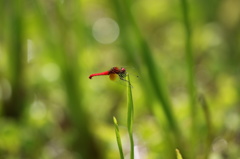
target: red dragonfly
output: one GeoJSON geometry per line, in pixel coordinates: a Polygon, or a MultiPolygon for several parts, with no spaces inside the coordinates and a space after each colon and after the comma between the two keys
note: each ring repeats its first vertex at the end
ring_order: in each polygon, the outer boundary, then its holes
{"type": "Polygon", "coordinates": [[[126,69],[122,67],[121,68],[115,67],[113,67],[109,70],[104,72],[92,74],[89,76],[89,79],[92,79],[92,77],[96,76],[109,75],[110,80],[114,80],[118,78],[118,76],[120,80],[127,81],[125,78],[126,78],[127,74],[126,69]]]}

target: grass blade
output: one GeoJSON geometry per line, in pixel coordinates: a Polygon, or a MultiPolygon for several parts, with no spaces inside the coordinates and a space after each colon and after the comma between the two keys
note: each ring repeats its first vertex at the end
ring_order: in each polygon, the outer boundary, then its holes
{"type": "MultiPolygon", "coordinates": [[[[197,111],[198,109],[196,107],[196,94],[197,90],[195,86],[195,79],[194,70],[195,70],[193,53],[192,46],[192,33],[190,19],[189,5],[187,1],[188,0],[180,0],[181,4],[183,20],[183,23],[185,31],[185,53],[186,63],[188,75],[188,80],[187,84],[188,89],[189,103],[191,114],[192,123],[191,124],[191,143],[192,145],[196,145],[197,141],[197,138],[196,137],[198,132],[197,129],[197,111]]],[[[195,157],[194,156],[196,152],[191,151],[193,152],[189,153],[191,157],[195,157]]]]}
{"type": "Polygon", "coordinates": [[[195,82],[194,71],[193,50],[192,52],[192,34],[190,22],[189,11],[188,2],[185,0],[180,0],[181,2],[182,11],[183,17],[183,21],[185,29],[185,50],[188,73],[188,83],[189,101],[191,109],[191,112],[193,123],[194,126],[196,123],[196,111],[197,109],[195,108],[196,102],[195,96],[196,94],[195,82]]]}
{"type": "Polygon", "coordinates": [[[213,137],[212,127],[211,114],[209,108],[209,106],[206,100],[204,95],[200,95],[199,97],[199,101],[201,105],[201,107],[203,110],[204,115],[205,117],[207,128],[207,132],[206,145],[206,149],[204,154],[205,158],[208,158],[211,150],[211,144],[213,137]]]}
{"type": "Polygon", "coordinates": [[[177,139],[182,137],[179,137],[181,133],[178,127],[178,125],[172,110],[172,105],[169,98],[167,93],[166,92],[165,84],[163,80],[164,76],[163,76],[161,71],[157,67],[153,58],[151,49],[142,35],[140,30],[135,21],[130,9],[129,2],[126,0],[123,1],[117,0],[113,1],[110,2],[113,2],[113,6],[115,9],[116,14],[118,17],[118,21],[120,25],[120,27],[124,30],[122,36],[122,42],[126,49],[127,56],[138,66],[138,64],[135,60],[135,59],[142,58],[142,60],[146,66],[147,71],[151,81],[150,83],[154,92],[154,93],[161,104],[161,105],[166,116],[168,122],[172,131],[175,135],[177,139]],[[138,50],[139,54],[134,55],[132,54],[136,51],[134,50],[138,50]],[[131,37],[128,36],[131,35],[131,37]],[[131,53],[131,58],[130,56],[131,53]],[[158,72],[157,74],[155,73],[158,72]]]}
{"type": "Polygon", "coordinates": [[[133,105],[132,92],[131,88],[132,90],[132,86],[131,84],[129,75],[127,75],[128,86],[127,89],[128,87],[127,92],[127,98],[128,102],[127,100],[128,110],[128,121],[127,119],[128,130],[130,142],[131,152],[130,151],[131,155],[130,153],[130,159],[134,159],[134,143],[132,130],[133,124],[134,109],[133,105]]]}
{"type": "Polygon", "coordinates": [[[177,148],[176,151],[177,159],[183,159],[181,154],[179,150],[177,148]]]}
{"type": "Polygon", "coordinates": [[[118,146],[119,150],[120,156],[121,159],[124,159],[124,156],[122,146],[121,139],[118,126],[117,120],[114,116],[113,119],[113,120],[115,127],[115,132],[118,146]]]}

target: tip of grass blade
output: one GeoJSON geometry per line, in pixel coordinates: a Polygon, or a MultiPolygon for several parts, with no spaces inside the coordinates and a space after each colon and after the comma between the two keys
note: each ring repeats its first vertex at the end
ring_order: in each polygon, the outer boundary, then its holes
{"type": "Polygon", "coordinates": [[[123,159],[124,159],[124,156],[122,146],[121,139],[118,126],[117,121],[117,120],[113,115],[113,121],[115,126],[115,130],[116,138],[119,150],[120,158],[123,159]]]}
{"type": "Polygon", "coordinates": [[[117,120],[113,115],[113,121],[115,125],[118,125],[117,120]]]}
{"type": "Polygon", "coordinates": [[[181,154],[179,150],[177,148],[176,151],[177,159],[183,159],[181,154]]]}

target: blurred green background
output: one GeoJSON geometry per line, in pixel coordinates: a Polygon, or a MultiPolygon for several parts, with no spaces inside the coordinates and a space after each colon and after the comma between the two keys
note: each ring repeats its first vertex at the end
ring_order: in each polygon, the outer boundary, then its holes
{"type": "Polygon", "coordinates": [[[127,129],[127,102],[126,87],[111,81],[105,76],[88,79],[89,74],[105,71],[114,66],[126,66],[132,68],[132,76],[138,74],[140,78],[132,82],[135,114],[133,129],[135,145],[135,159],[168,159],[175,158],[175,148],[180,149],[184,159],[240,159],[240,153],[240,28],[240,0],[205,0],[201,1],[185,0],[136,0],[132,1],[122,0],[55,0],[43,1],[17,0],[11,1],[1,0],[0,5],[0,155],[1,159],[98,159],[118,159],[119,155],[112,118],[114,115],[118,120],[122,140],[124,154],[128,159],[130,150],[127,129]]]}

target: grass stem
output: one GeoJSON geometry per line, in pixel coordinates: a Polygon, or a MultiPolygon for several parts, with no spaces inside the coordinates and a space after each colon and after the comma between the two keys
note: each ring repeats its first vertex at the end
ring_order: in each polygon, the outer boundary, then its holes
{"type": "Polygon", "coordinates": [[[177,148],[176,151],[177,159],[183,159],[181,154],[179,150],[177,148]]]}
{"type": "Polygon", "coordinates": [[[194,64],[192,46],[192,34],[190,22],[189,11],[189,7],[187,1],[188,0],[179,0],[181,1],[181,5],[183,17],[183,21],[185,30],[185,55],[187,64],[188,76],[188,86],[189,100],[191,112],[192,120],[194,126],[196,123],[196,111],[197,109],[195,108],[196,102],[196,98],[195,100],[196,94],[195,82],[194,73],[194,64]]]}
{"type": "Polygon", "coordinates": [[[206,120],[207,130],[208,128],[207,132],[206,147],[206,152],[204,154],[204,158],[206,158],[207,159],[210,153],[211,149],[211,144],[213,136],[212,129],[211,114],[209,110],[209,106],[206,100],[204,95],[202,95],[199,97],[199,101],[201,105],[201,107],[203,110],[204,115],[206,120]]]}
{"type": "Polygon", "coordinates": [[[127,91],[127,95],[128,103],[127,101],[128,109],[128,121],[127,119],[128,130],[130,142],[131,151],[130,154],[131,152],[130,157],[132,159],[134,159],[134,142],[132,130],[133,125],[134,109],[133,105],[132,92],[132,87],[130,82],[130,78],[128,74],[127,77],[128,85],[127,89],[128,87],[127,91]]]}
{"type": "Polygon", "coordinates": [[[113,119],[113,120],[115,127],[115,132],[118,146],[119,150],[120,156],[121,159],[124,159],[123,149],[122,148],[121,137],[119,131],[117,120],[114,116],[113,119]]]}

